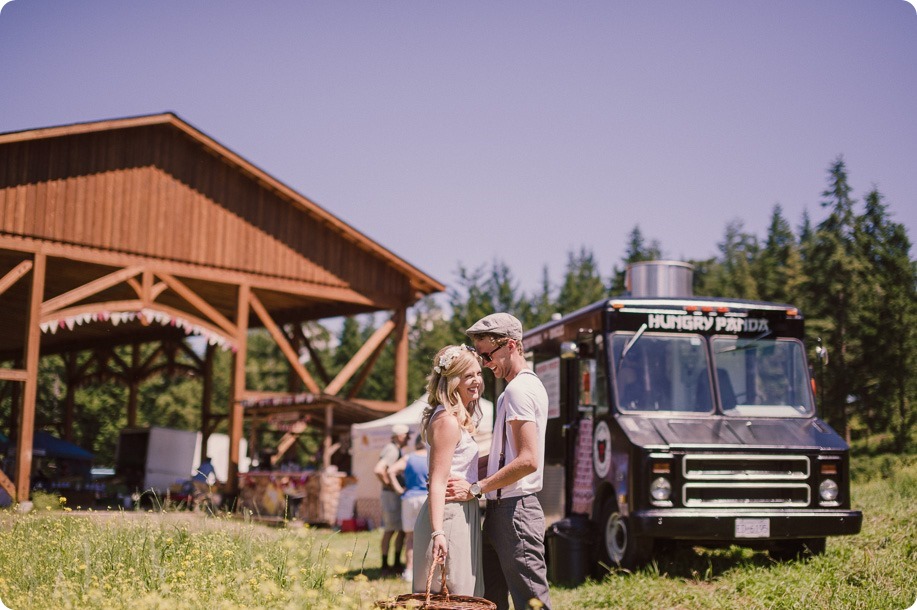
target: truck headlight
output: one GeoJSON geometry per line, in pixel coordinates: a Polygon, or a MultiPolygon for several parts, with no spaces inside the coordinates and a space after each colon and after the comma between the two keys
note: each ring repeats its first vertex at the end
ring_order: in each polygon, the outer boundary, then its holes
{"type": "Polygon", "coordinates": [[[822,500],[826,502],[832,502],[837,499],[839,492],[839,488],[836,482],[831,479],[824,479],[819,486],[819,494],[822,500]]]}
{"type": "Polygon", "coordinates": [[[672,489],[671,484],[667,478],[663,477],[659,477],[652,481],[650,488],[650,492],[653,499],[657,501],[666,501],[670,499],[672,489]]]}

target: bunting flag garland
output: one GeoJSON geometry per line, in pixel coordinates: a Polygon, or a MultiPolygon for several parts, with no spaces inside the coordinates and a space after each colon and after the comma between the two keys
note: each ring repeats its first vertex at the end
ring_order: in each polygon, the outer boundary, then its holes
{"type": "Polygon", "coordinates": [[[107,311],[79,314],[58,319],[45,321],[40,324],[40,332],[55,334],[57,330],[65,328],[72,331],[75,327],[92,322],[107,322],[115,326],[124,323],[138,321],[145,325],[155,322],[163,326],[167,325],[180,328],[188,335],[200,336],[206,339],[209,345],[221,347],[224,351],[231,349],[234,353],[236,349],[235,344],[224,336],[209,330],[180,317],[161,311],[149,308],[144,308],[136,311],[123,311],[111,312],[107,311]]]}

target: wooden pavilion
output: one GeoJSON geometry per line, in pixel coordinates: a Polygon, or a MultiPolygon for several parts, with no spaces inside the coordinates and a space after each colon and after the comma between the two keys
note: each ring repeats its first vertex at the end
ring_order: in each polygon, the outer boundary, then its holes
{"type": "Polygon", "coordinates": [[[203,447],[218,423],[227,419],[230,441],[229,482],[237,480],[244,417],[299,410],[324,426],[326,449],[334,426],[370,420],[407,405],[408,348],[406,310],[421,297],[443,290],[445,286],[174,115],[167,113],[0,134],[0,364],[0,390],[13,397],[12,439],[16,440],[16,463],[13,473],[0,473],[0,483],[14,499],[28,500],[39,361],[43,354],[61,354],[66,364],[68,393],[61,428],[65,438],[69,435],[75,407],[72,388],[90,375],[118,377],[130,386],[127,426],[136,425],[138,384],[142,379],[183,361],[203,377],[202,408],[203,447]],[[316,379],[301,363],[299,355],[314,351],[300,324],[306,321],[380,311],[391,315],[333,379],[318,365],[316,379]],[[248,330],[264,327],[285,355],[303,390],[269,395],[246,390],[245,375],[248,330]],[[395,342],[394,400],[373,404],[353,398],[387,342],[395,342]],[[233,350],[231,405],[211,406],[213,349],[233,350]],[[187,346],[188,334],[203,336],[208,346],[203,355],[187,346]],[[130,362],[114,354],[114,346],[134,346],[130,362]],[[157,344],[153,354],[140,358],[139,344],[157,344]],[[90,350],[91,360],[78,363],[75,353],[90,350]]]}

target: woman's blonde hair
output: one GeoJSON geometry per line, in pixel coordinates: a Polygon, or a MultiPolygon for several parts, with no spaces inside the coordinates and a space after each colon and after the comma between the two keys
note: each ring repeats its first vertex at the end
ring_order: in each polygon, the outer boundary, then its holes
{"type": "Polygon", "coordinates": [[[473,434],[482,416],[477,398],[467,408],[462,403],[458,388],[465,373],[475,364],[480,365],[480,359],[474,349],[466,345],[450,345],[439,350],[433,360],[433,365],[427,384],[428,404],[423,413],[420,431],[427,440],[429,423],[433,413],[439,405],[444,405],[446,411],[456,417],[461,428],[473,434]]]}

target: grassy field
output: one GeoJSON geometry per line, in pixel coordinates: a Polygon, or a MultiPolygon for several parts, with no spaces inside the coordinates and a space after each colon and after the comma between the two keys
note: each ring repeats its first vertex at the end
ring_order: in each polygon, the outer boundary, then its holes
{"type": "MultiPolygon", "coordinates": [[[[71,512],[46,503],[31,513],[0,512],[0,600],[14,610],[41,608],[218,608],[371,608],[373,601],[408,591],[406,582],[379,576],[378,531],[353,534],[313,528],[272,528],[228,518],[214,518],[186,512],[71,512]]],[[[734,548],[712,551],[682,547],[635,574],[611,573],[573,589],[551,588],[556,610],[587,608],[652,609],[876,609],[905,610],[917,597],[917,459],[879,456],[855,460],[854,505],[864,511],[864,530],[856,537],[830,538],[826,554],[804,561],[777,563],[765,553],[734,548]]]]}

